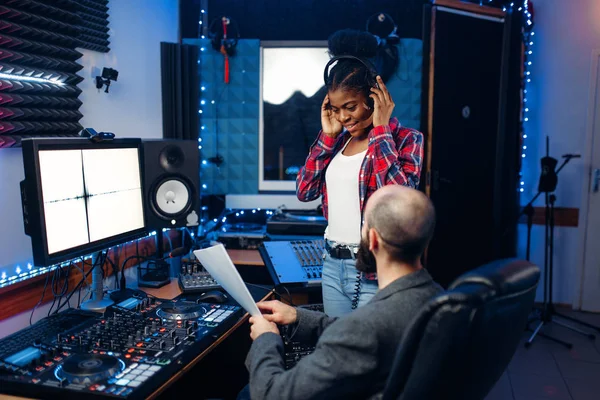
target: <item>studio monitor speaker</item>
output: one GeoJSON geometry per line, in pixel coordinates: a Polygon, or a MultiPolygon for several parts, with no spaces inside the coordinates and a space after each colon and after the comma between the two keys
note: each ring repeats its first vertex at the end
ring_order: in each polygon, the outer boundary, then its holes
{"type": "Polygon", "coordinates": [[[143,140],[144,182],[145,203],[147,228],[152,229],[187,227],[197,226],[200,206],[199,157],[197,142],[193,140],[159,139],[155,140],[143,140]]]}

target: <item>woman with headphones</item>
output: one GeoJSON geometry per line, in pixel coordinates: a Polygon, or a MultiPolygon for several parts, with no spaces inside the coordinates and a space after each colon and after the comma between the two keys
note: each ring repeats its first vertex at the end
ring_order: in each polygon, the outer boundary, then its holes
{"type": "Polygon", "coordinates": [[[323,101],[321,109],[321,120],[322,128],[310,149],[306,162],[299,172],[296,183],[297,197],[302,201],[311,201],[321,197],[324,215],[329,224],[325,232],[326,250],[322,278],[322,288],[324,311],[331,316],[340,316],[369,301],[378,288],[374,265],[367,271],[357,271],[355,258],[360,242],[364,208],[371,194],[383,185],[398,184],[418,188],[423,159],[423,135],[419,131],[401,126],[397,118],[393,117],[394,102],[383,81],[368,59],[377,55],[378,39],[370,33],[347,29],[336,32],[329,39],[329,52],[333,56],[325,68],[324,79],[328,92],[323,101]]]}

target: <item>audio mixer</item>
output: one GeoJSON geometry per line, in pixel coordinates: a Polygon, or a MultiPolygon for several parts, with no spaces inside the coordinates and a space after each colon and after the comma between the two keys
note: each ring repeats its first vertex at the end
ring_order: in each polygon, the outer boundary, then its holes
{"type": "Polygon", "coordinates": [[[181,271],[178,276],[178,283],[182,293],[203,293],[207,291],[221,288],[220,284],[211,276],[209,272],[204,269],[198,260],[182,260],[181,271]]]}
{"type": "Polygon", "coordinates": [[[264,242],[259,248],[259,252],[273,280],[276,285],[285,284],[301,284],[307,286],[320,285],[322,276],[323,258],[325,251],[325,240],[295,240],[293,241],[278,241],[264,242]]]}
{"type": "Polygon", "coordinates": [[[164,384],[178,371],[210,346],[216,338],[236,324],[245,311],[234,302],[215,304],[196,301],[194,295],[182,295],[174,300],[166,301],[153,298],[130,298],[107,308],[103,315],[73,309],[54,315],[10,336],[0,340],[0,392],[4,393],[37,398],[146,398],[164,384]]]}

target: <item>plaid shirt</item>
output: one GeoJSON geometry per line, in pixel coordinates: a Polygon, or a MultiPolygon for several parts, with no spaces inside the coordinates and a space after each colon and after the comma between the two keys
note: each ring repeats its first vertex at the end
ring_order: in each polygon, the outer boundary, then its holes
{"type": "MultiPolygon", "coordinates": [[[[422,133],[414,129],[402,127],[397,118],[393,117],[388,125],[375,127],[368,133],[368,148],[360,169],[359,184],[360,209],[362,218],[366,202],[372,193],[382,186],[396,184],[417,188],[419,184],[422,166],[423,150],[423,137],[422,133]]],[[[325,172],[332,159],[344,146],[350,138],[350,134],[346,131],[334,139],[326,135],[321,131],[311,147],[304,166],[300,169],[296,182],[296,190],[298,199],[305,202],[315,200],[322,195],[323,216],[328,217],[328,208],[325,172]]]]}

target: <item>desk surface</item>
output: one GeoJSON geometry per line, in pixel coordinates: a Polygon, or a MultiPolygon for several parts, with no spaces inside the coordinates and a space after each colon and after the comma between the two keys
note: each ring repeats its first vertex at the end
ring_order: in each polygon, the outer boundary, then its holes
{"type": "Polygon", "coordinates": [[[265,265],[261,256],[258,250],[245,250],[227,249],[227,252],[235,265],[263,266],[265,265]]]}

